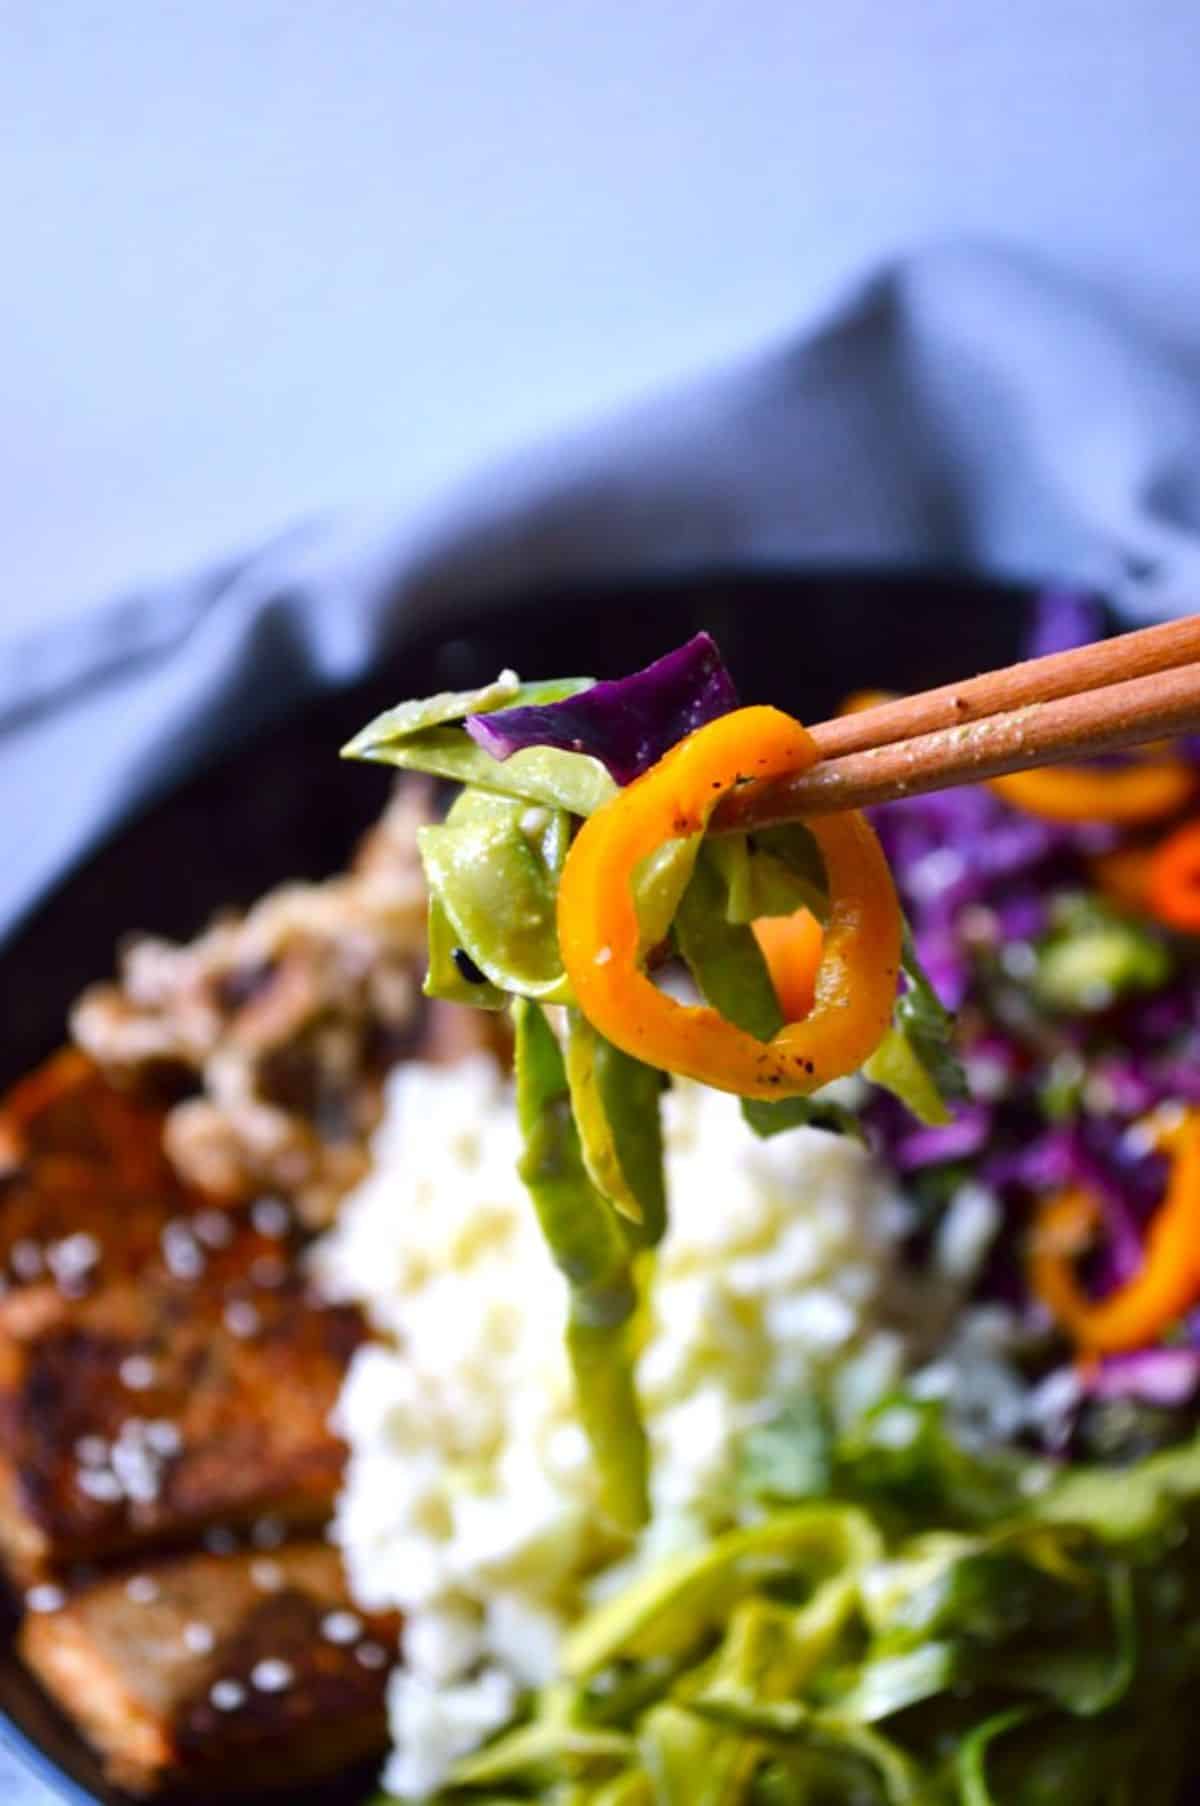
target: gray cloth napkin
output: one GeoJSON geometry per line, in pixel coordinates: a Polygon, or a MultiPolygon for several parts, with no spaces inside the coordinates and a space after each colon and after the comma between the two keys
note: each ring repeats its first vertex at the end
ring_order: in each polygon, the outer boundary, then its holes
{"type": "Polygon", "coordinates": [[[1075,580],[1101,588],[1135,615],[1156,615],[1200,601],[1200,387],[1189,371],[1095,296],[1010,255],[973,248],[929,251],[871,278],[817,328],[604,423],[511,459],[408,521],[345,517],[307,523],[268,544],[163,589],[122,599],[41,635],[0,644],[0,781],[8,850],[0,874],[0,938],[104,832],[199,761],[318,687],[352,679],[415,628],[453,631],[456,612],[497,592],[550,581],[726,566],[947,565],[1022,578],[1075,580]]]}

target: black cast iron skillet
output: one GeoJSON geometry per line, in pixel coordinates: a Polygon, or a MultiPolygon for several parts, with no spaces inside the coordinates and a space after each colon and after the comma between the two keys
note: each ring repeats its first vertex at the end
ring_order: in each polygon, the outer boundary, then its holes
{"type": "MultiPolygon", "coordinates": [[[[322,876],[335,869],[384,804],[389,778],[378,769],[339,763],[336,749],[371,715],[403,697],[486,681],[507,665],[529,678],[578,672],[613,677],[642,665],[704,626],[716,635],[745,700],[775,703],[809,721],[827,717],[847,691],[867,687],[917,689],[1009,662],[1019,655],[1028,597],[1018,588],[953,576],[831,572],[684,577],[493,601],[456,625],[453,640],[411,639],[367,681],[318,701],[183,785],[111,839],[74,874],[0,953],[0,994],[5,1002],[0,1084],[8,1084],[63,1041],[67,1008],[86,982],[111,972],[115,945],[134,930],[189,937],[221,906],[247,902],[285,878],[322,876]]],[[[47,1801],[118,1803],[127,1798],[106,1787],[87,1751],[19,1667],[4,1631],[0,1635],[0,1730],[45,1785],[47,1801]]],[[[287,1806],[358,1806],[371,1784],[360,1772],[331,1787],[287,1795],[287,1806]]]]}

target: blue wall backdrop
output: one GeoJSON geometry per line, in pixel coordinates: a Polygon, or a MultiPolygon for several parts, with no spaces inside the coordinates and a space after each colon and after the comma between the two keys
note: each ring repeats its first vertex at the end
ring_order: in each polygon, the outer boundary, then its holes
{"type": "Polygon", "coordinates": [[[1200,233],[1196,232],[1200,41],[1190,0],[520,0],[63,0],[0,0],[0,520],[2,625],[44,618],[254,539],[306,511],[350,501],[406,504],[495,451],[683,374],[813,316],[853,274],[897,249],[964,233],[1023,245],[1104,282],[1172,337],[1200,336],[1200,233]]]}

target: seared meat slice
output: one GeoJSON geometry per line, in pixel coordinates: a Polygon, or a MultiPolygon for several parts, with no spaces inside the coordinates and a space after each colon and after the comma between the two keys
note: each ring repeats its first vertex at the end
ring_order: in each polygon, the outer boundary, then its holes
{"type": "Polygon", "coordinates": [[[0,1291],[53,1279],[67,1295],[80,1295],[104,1279],[139,1270],[158,1255],[164,1231],[181,1207],[180,1197],[170,1191],[132,1190],[101,1169],[69,1157],[45,1156],[28,1165],[0,1174],[0,1291]]]}
{"type": "Polygon", "coordinates": [[[40,1587],[20,1631],[20,1653],[50,1693],[98,1751],[113,1782],[135,1793],[148,1793],[168,1784],[210,1796],[274,1786],[300,1787],[387,1746],[384,1693],[398,1638],[398,1620],[357,1614],[349,1603],[336,1551],[310,1543],[280,1549],[268,1557],[188,1555],[106,1577],[59,1603],[52,1588],[40,1587]]]}
{"type": "Polygon", "coordinates": [[[0,1105],[0,1289],[53,1279],[69,1295],[79,1295],[109,1276],[136,1271],[159,1253],[165,1229],[178,1217],[204,1211],[208,1200],[184,1187],[167,1160],[162,1143],[164,1108],[119,1092],[80,1052],[62,1050],[11,1089],[0,1105]]]}
{"type": "Polygon", "coordinates": [[[163,1147],[163,1103],[116,1088],[93,1061],[74,1048],[64,1048],[13,1086],[0,1103],[0,1173],[35,1164],[47,1157],[105,1171],[112,1182],[135,1191],[169,1193],[179,1185],[163,1147]]]}
{"type": "Polygon", "coordinates": [[[325,1303],[312,1294],[303,1272],[276,1241],[243,1228],[225,1249],[204,1252],[183,1226],[177,1227],[176,1272],[157,1262],[135,1279],[115,1278],[81,1299],[67,1298],[58,1287],[32,1286],[0,1300],[0,1553],[21,1580],[69,1564],[196,1536],[205,1526],[243,1522],[265,1513],[298,1525],[323,1522],[336,1495],[345,1451],[327,1424],[348,1360],[366,1332],[356,1308],[325,1303]]]}

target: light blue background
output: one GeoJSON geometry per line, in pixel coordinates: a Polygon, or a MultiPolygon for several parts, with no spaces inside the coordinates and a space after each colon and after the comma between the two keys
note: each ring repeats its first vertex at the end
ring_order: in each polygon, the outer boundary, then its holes
{"type": "Polygon", "coordinates": [[[522,0],[57,0],[0,0],[0,468],[1,624],[39,620],[247,542],[310,510],[350,501],[406,504],[496,451],[738,351],[814,315],[850,276],[893,250],[957,234],[998,236],[1104,280],[1168,333],[1194,339],[1199,294],[1200,22],[1189,0],[522,0]]]}

